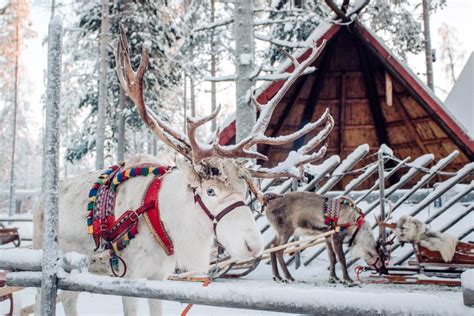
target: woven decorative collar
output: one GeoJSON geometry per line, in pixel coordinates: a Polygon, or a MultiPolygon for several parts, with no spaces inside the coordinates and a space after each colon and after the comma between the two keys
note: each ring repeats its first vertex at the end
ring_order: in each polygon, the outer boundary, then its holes
{"type": "Polygon", "coordinates": [[[88,227],[88,233],[92,234],[97,250],[104,244],[105,248],[110,250],[112,256],[116,256],[118,252],[124,249],[135,236],[138,232],[137,228],[139,216],[144,215],[147,224],[155,238],[169,256],[174,253],[173,245],[166,232],[160,218],[157,198],[161,184],[161,178],[170,168],[148,164],[144,164],[129,168],[124,169],[122,164],[110,167],[99,176],[98,180],[94,183],[89,195],[87,223],[88,227]],[[131,178],[139,176],[147,176],[149,175],[156,176],[143,193],[141,207],[134,211],[126,211],[119,219],[115,220],[115,203],[118,187],[123,183],[131,178]]]}

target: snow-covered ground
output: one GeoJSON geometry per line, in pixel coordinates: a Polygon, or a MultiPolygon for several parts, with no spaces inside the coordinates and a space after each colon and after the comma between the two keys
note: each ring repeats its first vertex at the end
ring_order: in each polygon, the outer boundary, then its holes
{"type": "MultiPolygon", "coordinates": [[[[474,310],[463,305],[461,288],[451,288],[431,286],[411,285],[361,284],[355,287],[349,288],[339,284],[330,286],[327,281],[328,273],[327,269],[328,263],[327,257],[324,252],[307,266],[295,270],[294,264],[290,265],[290,270],[297,281],[292,284],[278,284],[272,281],[271,266],[262,262],[256,270],[244,278],[237,280],[216,280],[220,284],[228,284],[239,288],[244,287],[258,295],[264,295],[263,291],[283,288],[289,297],[307,292],[316,293],[314,300],[321,300],[322,304],[341,301],[360,307],[398,311],[402,314],[430,314],[465,315],[474,314],[474,310]]],[[[86,293],[81,293],[79,300],[79,315],[122,315],[122,306],[120,297],[86,293]]],[[[188,315],[282,315],[282,313],[255,311],[203,306],[194,306],[188,315]]],[[[465,205],[458,203],[430,224],[433,230],[442,228],[445,224],[458,216],[463,212],[465,205]]],[[[472,227],[474,214],[472,213],[446,232],[458,236],[472,227]]],[[[16,302],[22,306],[33,304],[35,295],[35,289],[25,289],[15,295],[16,302]]],[[[165,315],[178,315],[187,305],[176,302],[164,301],[163,308],[165,315]]],[[[16,223],[15,226],[20,228],[20,232],[23,237],[32,238],[32,223],[16,223]]],[[[394,221],[403,214],[408,214],[414,205],[405,204],[393,214],[394,221]]],[[[438,210],[434,206],[430,206],[416,216],[423,221],[438,210]]],[[[407,254],[411,249],[408,245],[402,248],[398,248],[393,254],[395,260],[407,254]]],[[[139,315],[148,315],[147,300],[141,299],[139,305],[139,315]]],[[[302,253],[302,262],[308,259],[319,247],[315,248],[302,253]]],[[[270,228],[264,233],[264,238],[267,242],[274,235],[270,228]]],[[[4,301],[0,306],[0,314],[5,313],[8,306],[4,301]]],[[[267,221],[263,218],[258,221],[258,227],[263,227],[267,221]]],[[[57,315],[64,315],[62,307],[58,305],[57,315]]],[[[445,200],[457,192],[449,192],[444,198],[445,200]]],[[[474,236],[472,232],[464,240],[472,240],[474,236]]],[[[368,205],[364,202],[359,205],[363,208],[368,205]]],[[[28,242],[23,242],[21,246],[27,246],[28,242]]],[[[355,277],[352,266],[351,271],[354,280],[355,277]]],[[[6,245],[0,248],[8,248],[12,246],[6,245]]],[[[374,219],[367,217],[370,222],[374,219]]]]}

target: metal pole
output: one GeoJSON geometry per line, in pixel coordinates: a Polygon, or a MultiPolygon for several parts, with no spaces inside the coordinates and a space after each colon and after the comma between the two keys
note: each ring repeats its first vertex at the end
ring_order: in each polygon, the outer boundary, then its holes
{"type": "Polygon", "coordinates": [[[46,115],[46,133],[45,168],[43,171],[45,180],[44,193],[44,222],[42,270],[41,315],[55,315],[56,305],[57,283],[57,275],[59,260],[59,255],[57,238],[58,224],[58,198],[59,190],[58,186],[59,144],[59,130],[58,130],[61,89],[61,80],[62,22],[60,17],[56,16],[51,19],[49,26],[48,41],[48,73],[47,92],[46,115]]]}
{"type": "MultiPolygon", "coordinates": [[[[378,155],[378,162],[379,184],[380,206],[381,217],[381,221],[385,221],[385,201],[384,203],[385,195],[384,191],[385,189],[384,184],[385,179],[384,178],[384,154],[382,150],[379,150],[378,155]]],[[[379,239],[383,240],[382,241],[384,245],[385,244],[386,236],[386,232],[384,227],[380,230],[379,239]]]]}

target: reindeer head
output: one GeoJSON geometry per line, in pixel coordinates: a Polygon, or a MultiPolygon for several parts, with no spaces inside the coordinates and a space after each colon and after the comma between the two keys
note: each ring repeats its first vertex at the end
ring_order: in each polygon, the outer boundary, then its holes
{"type": "Polygon", "coordinates": [[[189,187],[194,192],[196,200],[206,212],[209,218],[218,217],[219,225],[214,224],[214,231],[219,242],[223,244],[233,257],[241,257],[260,254],[262,247],[262,239],[248,207],[239,201],[244,201],[247,187],[256,195],[263,206],[264,202],[263,195],[254,183],[252,176],[264,178],[285,177],[301,177],[303,165],[320,159],[326,153],[326,146],[321,146],[318,151],[314,151],[328,136],[335,123],[327,110],[317,122],[309,123],[293,134],[277,137],[267,137],[265,132],[270,121],[273,111],[291,85],[302,73],[306,66],[312,63],[318,55],[320,49],[314,49],[309,58],[301,65],[297,65],[283,86],[270,102],[263,107],[256,102],[260,115],[250,135],[234,145],[224,146],[219,143],[220,130],[217,130],[213,142],[209,144],[200,143],[196,137],[196,129],[218,116],[219,108],[209,116],[201,118],[187,118],[187,135],[174,130],[146,107],[143,96],[143,79],[148,63],[148,52],[143,49],[141,62],[136,72],[132,69],[124,28],[120,25],[120,35],[116,56],[118,78],[124,91],[133,101],[144,123],[164,142],[185,158],[178,161],[178,167],[186,175],[189,187]],[[255,150],[258,144],[280,145],[292,142],[320,126],[324,126],[319,133],[304,146],[290,154],[286,160],[273,168],[261,168],[257,170],[245,166],[241,159],[259,159],[268,160],[268,158],[255,150]],[[231,208],[231,212],[225,212],[231,208]]]}
{"type": "Polygon", "coordinates": [[[362,257],[367,264],[372,267],[381,274],[389,274],[385,265],[385,261],[387,257],[382,248],[380,242],[375,240],[372,234],[372,230],[369,222],[365,221],[359,229],[359,231],[355,239],[355,243],[351,248],[351,254],[355,257],[362,257]]]}

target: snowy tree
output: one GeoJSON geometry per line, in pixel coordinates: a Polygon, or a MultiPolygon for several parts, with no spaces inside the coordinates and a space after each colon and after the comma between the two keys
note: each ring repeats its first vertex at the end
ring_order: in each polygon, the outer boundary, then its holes
{"type": "Polygon", "coordinates": [[[441,40],[440,47],[440,59],[444,73],[446,77],[449,81],[450,85],[454,85],[459,71],[462,66],[462,62],[465,54],[465,51],[461,49],[461,44],[457,36],[457,32],[455,28],[443,23],[438,30],[439,35],[441,40]]]}
{"type": "Polygon", "coordinates": [[[103,169],[104,165],[104,153],[105,131],[105,115],[107,104],[107,92],[108,88],[107,81],[108,81],[107,72],[109,64],[107,50],[107,45],[109,41],[109,0],[101,0],[101,26],[100,33],[99,56],[99,80],[98,103],[97,128],[96,133],[96,169],[103,169]]]}
{"type": "MultiPolygon", "coordinates": [[[[180,68],[175,62],[169,60],[169,56],[172,46],[180,36],[180,30],[175,26],[172,8],[168,8],[153,1],[128,1],[123,9],[115,7],[122,4],[117,3],[111,8],[112,12],[122,12],[111,19],[110,34],[118,34],[119,21],[125,25],[131,45],[131,55],[133,67],[138,67],[142,45],[147,45],[150,55],[149,70],[145,77],[144,95],[148,105],[165,117],[168,109],[176,104],[166,102],[168,93],[175,88],[180,78],[180,68]]],[[[92,152],[96,148],[95,127],[97,122],[98,96],[97,84],[98,64],[98,40],[101,16],[99,1],[84,1],[78,3],[76,8],[77,18],[68,29],[65,40],[65,68],[69,68],[69,81],[66,89],[74,90],[71,96],[65,93],[69,103],[79,110],[84,119],[80,128],[71,137],[68,143],[66,156],[69,161],[81,159],[92,152]]],[[[134,108],[117,109],[120,103],[120,89],[115,73],[115,65],[112,48],[108,52],[108,58],[110,62],[108,76],[108,111],[106,111],[105,130],[105,146],[106,158],[111,157],[117,143],[117,137],[119,126],[119,114],[123,115],[125,122],[125,130],[129,129],[132,134],[138,132],[147,135],[141,128],[142,123],[134,108]]],[[[147,137],[137,137],[126,144],[130,147],[142,147],[147,137]]]]}
{"type": "MultiPolygon", "coordinates": [[[[2,31],[0,35],[0,112],[3,116],[0,120],[0,129],[6,131],[0,135],[0,147],[2,147],[1,161],[9,162],[9,207],[9,214],[12,215],[16,207],[15,202],[15,183],[16,157],[18,134],[18,120],[21,102],[21,83],[22,85],[20,55],[24,46],[23,39],[34,35],[30,28],[29,13],[29,5],[27,1],[23,0],[18,0],[3,4],[1,9],[0,24],[2,31]],[[8,153],[10,157],[3,157],[8,153]],[[9,149],[7,144],[10,144],[9,149]]],[[[2,164],[2,169],[7,168],[7,164],[2,164]]]]}
{"type": "Polygon", "coordinates": [[[253,103],[251,102],[250,95],[255,82],[255,77],[253,73],[255,68],[255,53],[253,11],[253,0],[237,0],[234,4],[234,32],[235,42],[236,92],[236,142],[240,141],[250,133],[256,120],[256,112],[253,103]]]}

